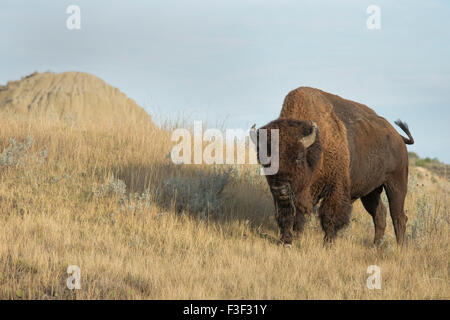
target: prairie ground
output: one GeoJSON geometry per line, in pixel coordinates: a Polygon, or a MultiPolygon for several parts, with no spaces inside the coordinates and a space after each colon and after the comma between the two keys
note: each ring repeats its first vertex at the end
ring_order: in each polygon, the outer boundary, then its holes
{"type": "Polygon", "coordinates": [[[257,165],[217,166],[215,171],[208,165],[173,165],[168,155],[172,146],[170,130],[159,130],[151,125],[126,125],[81,124],[41,119],[16,119],[4,117],[0,121],[0,175],[0,299],[450,299],[449,267],[450,255],[448,181],[422,168],[410,167],[410,187],[406,202],[408,220],[406,245],[400,249],[396,245],[392,224],[389,217],[384,243],[378,248],[372,245],[374,231],[371,217],[357,201],[354,206],[350,225],[340,233],[335,244],[329,248],[323,246],[323,235],[316,216],[311,216],[303,234],[290,249],[277,245],[278,231],[273,215],[273,204],[264,177],[259,175],[257,165]],[[367,284],[367,268],[373,264],[381,269],[381,289],[368,290],[367,284]],[[80,266],[80,290],[67,289],[68,269],[71,265],[80,266]]]}

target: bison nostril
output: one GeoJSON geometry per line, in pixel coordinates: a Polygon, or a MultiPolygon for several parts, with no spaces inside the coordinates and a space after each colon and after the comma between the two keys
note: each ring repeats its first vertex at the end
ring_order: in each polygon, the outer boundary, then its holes
{"type": "Polygon", "coordinates": [[[274,196],[279,200],[284,201],[288,201],[290,198],[291,192],[289,183],[279,183],[281,184],[271,186],[271,190],[274,196]]]}

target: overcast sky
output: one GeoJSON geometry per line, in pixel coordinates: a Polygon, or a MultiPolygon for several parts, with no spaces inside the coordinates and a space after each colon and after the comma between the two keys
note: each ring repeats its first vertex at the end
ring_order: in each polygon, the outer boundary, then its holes
{"type": "Polygon", "coordinates": [[[168,0],[86,1],[0,0],[0,85],[36,71],[82,71],[92,73],[121,90],[156,117],[182,117],[193,120],[207,120],[210,124],[223,123],[230,128],[248,128],[254,123],[260,126],[277,117],[286,93],[300,86],[312,86],[366,104],[391,122],[399,118],[409,123],[416,145],[407,147],[423,156],[437,157],[450,164],[450,0],[400,0],[394,1],[336,0],[273,0],[232,0],[174,1],[168,0]],[[368,30],[366,8],[373,3],[381,8],[381,30],[368,30]],[[66,26],[68,5],[78,5],[81,10],[81,30],[69,30],[66,26]]]}

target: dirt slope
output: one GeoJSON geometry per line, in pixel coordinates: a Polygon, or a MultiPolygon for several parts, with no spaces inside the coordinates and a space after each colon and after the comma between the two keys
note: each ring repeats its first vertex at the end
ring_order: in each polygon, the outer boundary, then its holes
{"type": "Polygon", "coordinates": [[[0,111],[18,115],[37,115],[58,118],[71,121],[88,120],[94,121],[121,122],[129,120],[150,121],[150,116],[139,106],[118,89],[111,86],[102,80],[90,74],[81,72],[72,72],[54,73],[50,72],[40,73],[36,72],[17,81],[11,81],[5,86],[0,86],[0,111]]]}

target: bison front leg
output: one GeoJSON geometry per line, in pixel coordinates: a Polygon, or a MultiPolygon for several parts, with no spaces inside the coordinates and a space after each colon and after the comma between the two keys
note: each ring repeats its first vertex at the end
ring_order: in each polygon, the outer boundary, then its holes
{"type": "Polygon", "coordinates": [[[276,210],[276,219],[278,223],[280,230],[281,235],[281,239],[280,239],[283,244],[292,244],[293,238],[293,229],[295,217],[296,209],[293,194],[291,188],[289,184],[285,184],[280,186],[271,186],[272,196],[273,194],[276,210]]]}
{"type": "Polygon", "coordinates": [[[351,201],[350,197],[344,193],[336,191],[331,193],[326,199],[324,199],[319,210],[319,215],[321,223],[322,228],[325,233],[324,240],[325,243],[332,243],[337,235],[337,232],[349,223],[352,208],[351,201]]]}
{"type": "Polygon", "coordinates": [[[284,244],[292,244],[293,236],[293,232],[294,218],[295,212],[289,203],[285,203],[281,202],[281,203],[275,200],[276,213],[276,218],[278,225],[280,229],[281,236],[280,241],[284,244]]]}
{"type": "Polygon", "coordinates": [[[294,223],[293,227],[294,233],[298,236],[303,232],[305,223],[306,221],[305,214],[298,212],[297,212],[294,219],[294,223]]]}
{"type": "Polygon", "coordinates": [[[306,222],[306,216],[312,213],[312,206],[313,208],[311,196],[307,193],[301,193],[296,199],[295,208],[296,206],[296,211],[294,221],[293,229],[296,235],[298,236],[303,232],[304,226],[306,222]]]}

